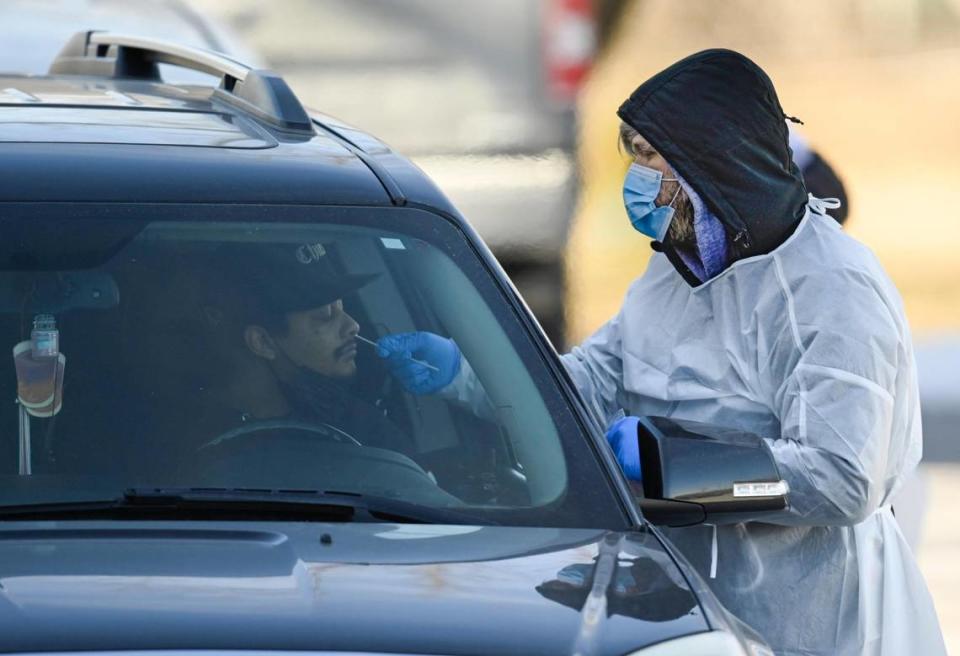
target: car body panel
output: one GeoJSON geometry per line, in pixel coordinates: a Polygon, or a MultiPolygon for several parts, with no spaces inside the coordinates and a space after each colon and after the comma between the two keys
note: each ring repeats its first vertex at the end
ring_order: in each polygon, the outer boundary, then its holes
{"type": "Polygon", "coordinates": [[[237,149],[263,149],[276,147],[276,141],[256,132],[243,129],[244,123],[231,115],[211,112],[202,114],[171,111],[136,112],[123,109],[101,108],[86,110],[82,115],[69,107],[0,107],[0,142],[67,143],[84,143],[139,144],[181,146],[200,146],[237,149]]]}
{"type": "Polygon", "coordinates": [[[371,136],[322,115],[315,115],[315,134],[293,134],[269,128],[214,100],[210,87],[174,87],[160,83],[78,77],[0,77],[0,133],[4,149],[0,162],[0,201],[25,200],[107,202],[152,202],[305,203],[335,205],[384,205],[409,203],[460,216],[445,195],[417,167],[371,136]],[[30,134],[14,141],[20,123],[30,121],[30,134]]]}
{"type": "Polygon", "coordinates": [[[11,651],[166,649],[241,649],[377,651],[410,653],[561,654],[589,646],[589,653],[624,653],[641,646],[709,629],[696,598],[656,537],[650,532],[619,533],[591,530],[380,524],[145,522],[6,522],[0,532],[0,650],[11,651]]]}
{"type": "Polygon", "coordinates": [[[321,141],[308,153],[295,153],[293,157],[270,156],[273,175],[264,176],[262,166],[263,150],[231,150],[234,156],[226,160],[218,150],[199,147],[130,145],[107,148],[94,144],[3,144],[3,155],[0,159],[0,201],[24,201],[36,199],[53,202],[76,201],[101,202],[154,202],[175,201],[242,203],[282,203],[297,204],[322,202],[332,205],[389,205],[390,201],[377,179],[361,161],[351,155],[334,140],[321,141]]]}

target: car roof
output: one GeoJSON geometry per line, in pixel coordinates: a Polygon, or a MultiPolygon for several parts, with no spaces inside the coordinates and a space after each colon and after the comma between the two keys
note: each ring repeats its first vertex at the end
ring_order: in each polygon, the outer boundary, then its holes
{"type": "Polygon", "coordinates": [[[246,97],[211,86],[168,84],[155,75],[97,74],[86,56],[58,58],[60,72],[44,76],[0,75],[0,201],[202,202],[355,205],[420,205],[457,215],[451,204],[419,169],[369,134],[317,112],[306,112],[280,77],[265,71],[253,71],[220,55],[192,49],[173,50],[225,68],[224,81],[234,69],[248,76],[244,83],[254,91],[246,97]],[[289,122],[283,113],[293,106],[293,120],[289,122]]]}

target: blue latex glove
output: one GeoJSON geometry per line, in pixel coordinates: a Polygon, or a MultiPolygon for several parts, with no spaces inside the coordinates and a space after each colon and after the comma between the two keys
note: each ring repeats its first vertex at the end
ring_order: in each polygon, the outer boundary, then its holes
{"type": "Polygon", "coordinates": [[[637,482],[642,482],[642,474],[638,438],[638,426],[639,418],[634,416],[625,416],[614,422],[607,431],[606,438],[627,478],[637,482]]]}
{"type": "Polygon", "coordinates": [[[429,332],[422,331],[387,335],[378,340],[377,352],[380,357],[385,359],[391,374],[395,376],[408,391],[417,395],[431,394],[442,389],[451,383],[460,370],[461,356],[460,350],[454,341],[429,332]],[[412,359],[420,360],[434,366],[434,370],[412,359]]]}

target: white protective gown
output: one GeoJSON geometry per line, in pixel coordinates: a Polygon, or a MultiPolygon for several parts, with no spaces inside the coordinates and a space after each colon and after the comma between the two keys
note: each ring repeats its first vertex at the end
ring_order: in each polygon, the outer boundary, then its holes
{"type": "Polygon", "coordinates": [[[630,415],[661,415],[741,428],[766,437],[789,489],[790,509],[764,522],[668,529],[667,535],[706,578],[725,606],[764,635],[779,655],[935,656],[946,653],[932,600],[888,503],[905,475],[919,463],[922,445],[917,382],[910,335],[899,295],[870,251],[845,233],[824,212],[823,203],[813,198],[795,233],[771,253],[740,260],[712,280],[695,288],[687,284],[662,254],[654,255],[645,274],[632,284],[619,314],[563,359],[582,394],[608,425],[620,408],[630,415]]]}

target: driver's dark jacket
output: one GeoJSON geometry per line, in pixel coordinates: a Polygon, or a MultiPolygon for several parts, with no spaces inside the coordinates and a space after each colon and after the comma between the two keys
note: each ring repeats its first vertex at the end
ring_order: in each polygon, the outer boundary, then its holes
{"type": "Polygon", "coordinates": [[[297,384],[280,386],[293,410],[291,417],[306,422],[318,422],[328,424],[345,432],[364,445],[397,451],[411,456],[413,449],[413,443],[409,436],[387,417],[384,411],[373,404],[357,397],[348,386],[317,374],[303,374],[297,384]]]}

